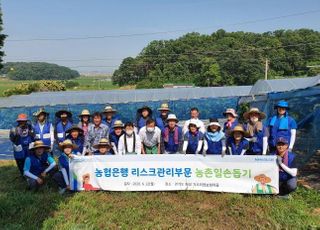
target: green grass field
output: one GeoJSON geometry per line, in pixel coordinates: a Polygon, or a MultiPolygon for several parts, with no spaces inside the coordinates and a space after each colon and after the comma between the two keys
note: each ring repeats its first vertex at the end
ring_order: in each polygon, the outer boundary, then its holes
{"type": "Polygon", "coordinates": [[[285,200],[274,197],[186,191],[173,192],[82,192],[65,195],[59,195],[56,188],[50,183],[36,193],[27,191],[25,182],[19,175],[13,161],[0,161],[0,174],[3,179],[0,186],[0,229],[115,229],[320,229],[320,194],[314,190],[307,190],[301,187],[293,194],[293,199],[285,200]]]}

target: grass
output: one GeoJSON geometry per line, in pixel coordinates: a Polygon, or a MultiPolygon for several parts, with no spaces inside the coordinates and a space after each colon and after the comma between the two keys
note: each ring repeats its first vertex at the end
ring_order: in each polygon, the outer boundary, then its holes
{"type": "Polygon", "coordinates": [[[188,191],[170,192],[83,192],[60,196],[54,185],[50,184],[36,193],[26,191],[26,183],[19,175],[13,161],[0,161],[0,174],[3,178],[0,187],[0,223],[1,229],[120,229],[315,229],[320,228],[320,195],[318,191],[299,188],[293,195],[293,200],[283,200],[273,197],[188,191]]]}

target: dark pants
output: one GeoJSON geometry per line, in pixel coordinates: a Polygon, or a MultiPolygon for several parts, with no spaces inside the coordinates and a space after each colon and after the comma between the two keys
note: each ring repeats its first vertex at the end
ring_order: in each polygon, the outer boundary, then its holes
{"type": "MultiPolygon", "coordinates": [[[[32,178],[26,177],[27,179],[28,189],[33,191],[37,191],[42,185],[44,185],[44,183],[42,184],[40,184],[37,182],[38,181],[32,178]]],[[[53,178],[52,177],[56,171],[56,169],[54,168],[50,170],[47,174],[49,178],[53,178]]]]}
{"type": "Polygon", "coordinates": [[[60,188],[66,188],[67,186],[64,180],[64,179],[63,175],[61,171],[56,172],[53,176],[53,180],[57,183],[60,188]]]}
{"type": "Polygon", "coordinates": [[[297,177],[294,177],[286,181],[282,181],[282,183],[280,180],[279,187],[279,195],[287,195],[292,192],[296,190],[297,186],[297,177]]]}
{"type": "Polygon", "coordinates": [[[16,163],[21,175],[23,175],[24,171],[23,170],[25,161],[25,157],[24,159],[15,159],[16,163]]]}

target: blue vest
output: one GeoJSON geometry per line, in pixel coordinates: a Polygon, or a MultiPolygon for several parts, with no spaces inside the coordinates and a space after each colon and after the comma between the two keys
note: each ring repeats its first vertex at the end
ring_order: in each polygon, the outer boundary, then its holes
{"type": "MultiPolygon", "coordinates": [[[[178,126],[175,127],[178,128],[178,137],[179,143],[177,144],[175,144],[174,137],[174,132],[170,132],[169,130],[169,133],[168,142],[164,142],[165,151],[169,152],[170,153],[175,153],[179,151],[179,145],[180,141],[182,138],[182,128],[178,126]]],[[[161,131],[164,132],[164,129],[161,131]]]]}
{"type": "Polygon", "coordinates": [[[109,132],[110,134],[113,130],[113,127],[114,123],[117,119],[116,118],[112,118],[111,121],[112,122],[107,122],[107,120],[105,119],[102,120],[102,123],[107,125],[109,128],[109,132]]]}
{"type": "Polygon", "coordinates": [[[241,155],[242,150],[247,149],[249,145],[249,142],[245,139],[243,138],[240,142],[238,146],[236,146],[235,141],[233,137],[230,137],[228,140],[228,147],[231,147],[231,153],[228,154],[237,155],[241,155]]]}
{"type": "Polygon", "coordinates": [[[68,156],[64,153],[63,153],[59,156],[58,160],[60,169],[63,168],[67,171],[68,176],[69,178],[69,160],[68,156]]]}
{"type": "Polygon", "coordinates": [[[229,130],[230,130],[230,131],[234,129],[236,125],[237,126],[239,123],[237,119],[231,124],[231,128],[229,129],[226,127],[227,123],[226,121],[224,124],[223,132],[226,134],[228,133],[225,131],[229,130]]]}
{"type": "Polygon", "coordinates": [[[263,139],[266,127],[264,126],[263,125],[263,130],[259,130],[261,131],[255,133],[253,137],[255,137],[257,138],[256,142],[249,142],[249,152],[254,154],[257,155],[262,155],[263,149],[263,139]]]}
{"type": "Polygon", "coordinates": [[[62,121],[59,121],[56,126],[57,139],[59,143],[64,141],[66,136],[65,132],[70,128],[72,127],[72,123],[69,121],[68,120],[66,125],[64,125],[63,126],[62,121]]]}
{"type": "Polygon", "coordinates": [[[188,144],[187,151],[186,149],[187,154],[195,154],[197,150],[199,141],[200,140],[202,139],[203,135],[202,133],[198,131],[197,135],[194,135],[189,132],[191,131],[189,131],[185,134],[188,139],[188,144]]]}
{"type": "MultiPolygon", "coordinates": [[[[284,171],[279,171],[279,181],[283,182],[288,180],[294,177],[291,176],[291,175],[284,171]]],[[[288,152],[288,165],[286,165],[290,168],[295,168],[295,165],[294,167],[293,163],[295,159],[295,154],[290,152],[288,152]]]]}
{"type": "Polygon", "coordinates": [[[144,119],[142,116],[138,119],[137,126],[137,127],[139,131],[142,127],[146,126],[146,120],[149,118],[144,119]]]}
{"type": "Polygon", "coordinates": [[[30,164],[31,162],[30,169],[30,173],[31,173],[37,176],[41,176],[39,175],[49,166],[48,161],[48,155],[47,153],[43,153],[40,158],[34,155],[35,154],[30,155],[30,164]]]}
{"type": "Polygon", "coordinates": [[[72,143],[77,145],[78,147],[78,148],[74,150],[77,150],[73,152],[80,152],[82,154],[84,146],[84,142],[85,140],[83,136],[78,136],[78,138],[74,139],[70,136],[72,135],[68,135],[67,138],[68,140],[69,138],[72,142],[72,143]]]}
{"type": "Polygon", "coordinates": [[[33,136],[30,135],[30,132],[29,134],[25,136],[22,136],[18,135],[17,142],[13,143],[18,146],[21,145],[21,147],[22,147],[20,151],[17,151],[19,150],[14,148],[13,154],[14,152],[14,158],[17,159],[24,159],[30,155],[29,146],[29,144],[33,142],[34,140],[33,136]]]}
{"type": "Polygon", "coordinates": [[[42,132],[41,131],[39,122],[38,121],[34,127],[33,126],[36,137],[37,138],[43,141],[44,144],[50,146],[51,144],[50,128],[51,124],[49,122],[45,122],[42,132]]]}
{"type": "Polygon", "coordinates": [[[222,154],[222,140],[216,142],[209,140],[207,136],[205,134],[205,138],[208,144],[208,148],[206,153],[209,154],[220,154],[218,155],[222,154]]]}
{"type": "MultiPolygon", "coordinates": [[[[120,136],[117,136],[113,130],[109,135],[109,138],[110,142],[114,143],[117,149],[118,147],[118,143],[120,138],[123,133],[124,135],[124,132],[122,132],[120,136]]],[[[115,154],[112,148],[110,151],[112,154],[115,154]]]]}
{"type": "Polygon", "coordinates": [[[163,122],[163,119],[161,117],[157,117],[159,118],[156,118],[156,125],[161,131],[164,130],[166,124],[164,120],[163,122]]]}

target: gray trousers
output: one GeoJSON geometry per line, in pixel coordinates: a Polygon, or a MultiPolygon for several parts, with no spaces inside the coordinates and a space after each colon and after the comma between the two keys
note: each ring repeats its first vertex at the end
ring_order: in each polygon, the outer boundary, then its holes
{"type": "Polygon", "coordinates": [[[280,192],[279,195],[286,195],[296,190],[297,186],[297,177],[294,177],[286,181],[281,182],[281,180],[279,184],[279,188],[280,192]]]}

